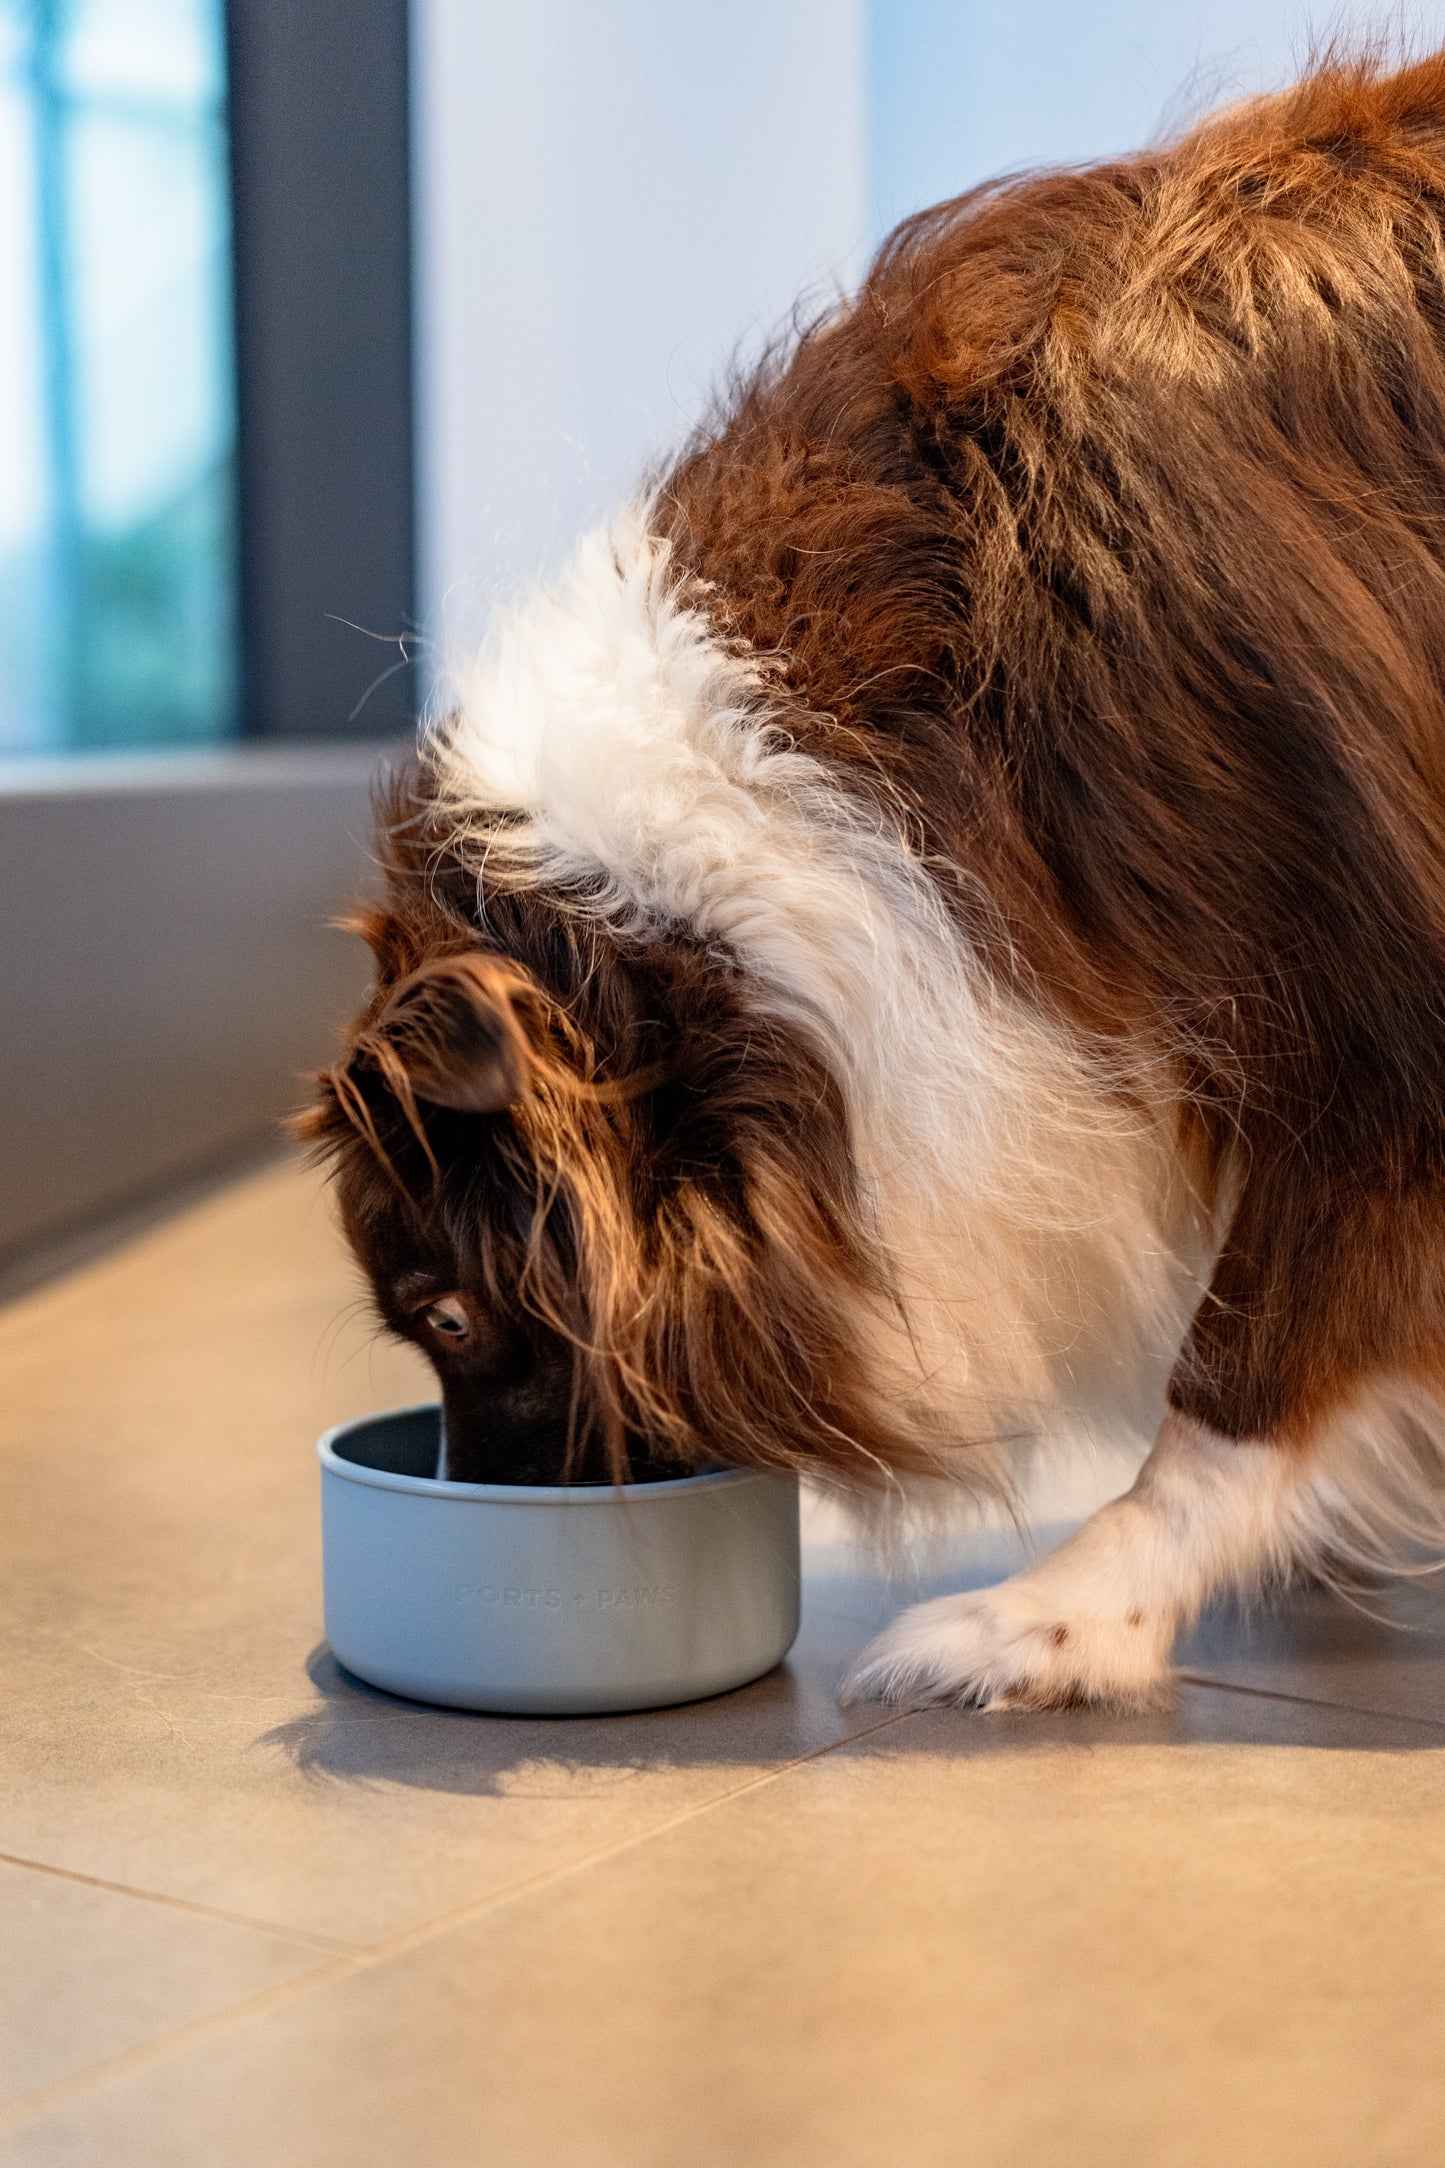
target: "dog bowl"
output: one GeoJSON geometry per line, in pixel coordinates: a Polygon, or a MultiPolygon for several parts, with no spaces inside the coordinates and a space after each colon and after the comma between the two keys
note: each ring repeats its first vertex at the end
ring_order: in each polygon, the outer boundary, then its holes
{"type": "Polygon", "coordinates": [[[436,1480],[441,1411],[425,1404],[342,1424],[321,1438],[325,1632],[338,1661],[368,1683],[422,1701],[504,1714],[579,1715],[663,1706],[719,1693],[757,1678],[783,1660],[796,1635],[799,1617],[799,1522],[796,1478],[752,1471],[721,1471],[644,1484],[529,1487],[436,1480]]]}

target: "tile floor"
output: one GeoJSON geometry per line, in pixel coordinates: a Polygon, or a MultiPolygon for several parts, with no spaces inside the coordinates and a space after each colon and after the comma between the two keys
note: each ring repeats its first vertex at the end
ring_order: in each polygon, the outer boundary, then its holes
{"type": "MultiPolygon", "coordinates": [[[[691,1709],[587,1722],[528,1722],[436,1713],[370,1692],[340,1674],[321,1641],[315,1432],[332,1419],[425,1394],[420,1366],[371,1339],[317,1183],[290,1164],[256,1176],[0,1314],[0,2168],[753,2168],[1184,2168],[1358,2168],[1445,2160],[1445,1594],[1420,1586],[1376,1599],[1400,1631],[1307,1593],[1272,1620],[1210,1619],[1184,1654],[1177,1708],[1151,1720],[840,1712],[833,1687],[849,1656],[897,1597],[814,1517],[803,1635],[787,1667],[746,1691],[691,1709]]],[[[991,1578],[1012,1542],[988,1530],[961,1547],[954,1580],[991,1578]]]]}

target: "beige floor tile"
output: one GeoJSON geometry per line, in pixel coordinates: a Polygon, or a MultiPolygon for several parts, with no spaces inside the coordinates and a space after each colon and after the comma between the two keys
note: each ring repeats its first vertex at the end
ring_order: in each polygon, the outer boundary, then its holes
{"type": "Polygon", "coordinates": [[[0,2109],[19,2095],[74,2077],[90,2066],[317,1968],[327,1957],[318,1947],[116,1891],[83,1884],[26,1866],[0,1861],[0,2109]]]}
{"type": "Polygon", "coordinates": [[[412,1708],[347,1681],[322,1646],[315,1433],[340,1416],[427,1395],[429,1373],[404,1351],[369,1343],[362,1321],[334,1328],[355,1288],[314,1179],[290,1166],[245,1184],[109,1259],[0,1314],[0,1637],[7,1685],[0,1703],[0,1851],[331,1936],[365,1942],[625,1836],[873,1720],[837,1710],[832,1689],[859,1636],[820,1609],[786,1671],[705,1709],[570,1725],[482,1719],[412,1708]]]}
{"type": "Polygon", "coordinates": [[[138,2068],[51,2109],[0,2146],[3,2168],[189,2168],[204,2131],[207,2167],[553,2168],[892,2168],[1393,2168],[1437,2158],[1445,2093],[1445,1742],[1422,1745],[1418,1726],[1214,1689],[1188,1689],[1174,1715],[1150,1719],[912,1717],[703,1812],[640,1845],[138,2068]]]}
{"type": "Polygon", "coordinates": [[[1445,1588],[1439,1576],[1416,1582],[1383,1582],[1360,1591],[1352,1602],[1322,1588],[1295,1589],[1283,1599],[1246,1613],[1228,1605],[1218,1608],[1179,1648],[1177,1662],[1192,1675],[1266,1691],[1280,1692],[1417,1719],[1445,1727],[1445,1588]]]}
{"type": "MultiPolygon", "coordinates": [[[[1147,1720],[904,1717],[848,1745],[879,1713],[837,1711],[834,1683],[862,1639],[904,1602],[1007,1573],[1022,1556],[1010,1533],[985,1529],[915,1571],[884,1576],[811,1510],[805,1633],[789,1668],[713,1705],[593,1723],[515,1723],[419,1709],[346,1680],[321,1644],[315,1432],[344,1415],[428,1394],[425,1368],[342,1315],[356,1290],[313,1177],[283,1166],[0,1314],[0,1852],[170,1898],[171,1905],[18,1867],[0,1875],[0,1980],[16,2007],[11,2085],[50,2088],[0,2148],[4,2168],[188,2168],[516,2164],[1047,2167],[1388,2164],[1434,2159],[1444,2101],[1445,1599],[1430,1585],[1369,1599],[1414,1630],[1397,1635],[1311,1591],[1252,1624],[1221,1612],[1184,1649],[1185,1664],[1240,1689],[1186,1688],[1174,1713],[1147,1720]]],[[[1042,1510],[1076,1514],[1127,1478],[1102,1468],[1054,1482],[1042,1510]]]]}

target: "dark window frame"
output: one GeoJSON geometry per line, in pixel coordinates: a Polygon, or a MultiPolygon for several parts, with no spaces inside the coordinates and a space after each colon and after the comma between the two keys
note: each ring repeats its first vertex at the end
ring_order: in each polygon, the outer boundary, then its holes
{"type": "Polygon", "coordinates": [[[306,1095],[301,1073],[333,1058],[338,1024],[365,991],[363,946],[330,930],[339,911],[370,886],[368,788],[378,754],[409,735],[416,694],[395,642],[412,631],[415,601],[408,29],[406,0],[227,0],[232,199],[244,744],[136,748],[117,759],[0,764],[0,900],[19,929],[0,957],[0,1069],[10,1157],[0,1175],[0,1298],[114,1239],[169,1191],[233,1167],[306,1095]]]}
{"type": "Polygon", "coordinates": [[[398,0],[226,0],[232,192],[243,732],[250,738],[392,739],[411,725],[415,710],[416,573],[408,6],[398,0]]]}

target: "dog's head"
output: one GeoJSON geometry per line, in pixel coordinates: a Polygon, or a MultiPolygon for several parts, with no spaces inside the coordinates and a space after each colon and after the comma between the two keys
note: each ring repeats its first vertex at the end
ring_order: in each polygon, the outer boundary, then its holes
{"type": "Polygon", "coordinates": [[[345,1227],[388,1327],[426,1352],[442,1381],[450,1473],[464,1480],[547,1481],[722,1464],[805,1467],[851,1477],[908,1460],[908,1447],[881,1409],[865,1353],[869,1317],[887,1302],[865,1230],[840,1092],[802,1036],[758,1003],[726,960],[679,937],[623,938],[543,892],[489,894],[480,913],[475,878],[424,853],[410,865],[394,843],[405,822],[382,822],[390,860],[388,901],[356,921],[377,958],[376,990],[299,1129],[333,1161],[345,1227]]]}

